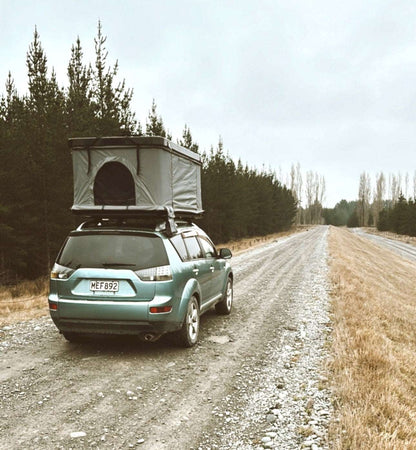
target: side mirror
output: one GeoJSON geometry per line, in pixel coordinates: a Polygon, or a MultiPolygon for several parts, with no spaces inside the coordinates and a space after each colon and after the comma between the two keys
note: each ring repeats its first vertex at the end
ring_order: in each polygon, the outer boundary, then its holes
{"type": "Polygon", "coordinates": [[[230,249],[226,248],[221,248],[219,251],[219,257],[223,259],[230,259],[232,257],[232,253],[230,249]]]}

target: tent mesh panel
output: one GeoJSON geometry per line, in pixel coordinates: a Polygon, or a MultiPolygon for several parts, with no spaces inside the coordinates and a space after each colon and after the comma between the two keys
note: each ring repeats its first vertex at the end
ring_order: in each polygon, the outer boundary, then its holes
{"type": "Polygon", "coordinates": [[[94,184],[94,201],[95,205],[135,205],[136,201],[135,194],[135,189],[133,177],[127,167],[121,163],[115,162],[110,162],[103,165],[103,166],[97,173],[94,184]]]}

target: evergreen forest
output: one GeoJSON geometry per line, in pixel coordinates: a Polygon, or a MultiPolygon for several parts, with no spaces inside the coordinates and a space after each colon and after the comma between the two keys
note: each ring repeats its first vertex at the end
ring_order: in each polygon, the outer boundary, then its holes
{"type": "Polygon", "coordinates": [[[358,221],[356,213],[357,207],[357,201],[348,201],[344,199],[336,204],[334,208],[324,208],[322,214],[326,224],[328,225],[339,226],[358,227],[358,221]]]}
{"type": "MultiPolygon", "coordinates": [[[[66,234],[80,222],[71,213],[73,194],[71,155],[66,141],[70,137],[88,136],[155,135],[171,138],[153,100],[144,128],[137,120],[131,106],[133,92],[124,81],[118,82],[118,64],[111,66],[107,62],[106,38],[99,23],[95,40],[95,62],[87,65],[83,60],[83,50],[79,39],[72,45],[67,68],[67,86],[63,87],[58,84],[55,72],[49,70],[47,57],[36,29],[26,57],[28,89],[24,95],[17,93],[11,73],[6,80],[5,91],[0,100],[0,284],[13,283],[21,279],[31,279],[48,274],[66,234]]],[[[273,172],[249,168],[240,161],[236,164],[224,150],[222,140],[208,151],[201,152],[192,136],[190,128],[186,124],[182,135],[176,142],[202,154],[202,191],[205,214],[200,224],[217,243],[239,238],[276,232],[290,228],[295,219],[297,211],[297,197],[279,181],[273,172]]]]}
{"type": "Polygon", "coordinates": [[[416,201],[411,199],[406,200],[403,195],[400,195],[398,201],[393,205],[387,206],[380,212],[377,227],[379,231],[390,231],[399,234],[411,236],[416,236],[416,201]]]}

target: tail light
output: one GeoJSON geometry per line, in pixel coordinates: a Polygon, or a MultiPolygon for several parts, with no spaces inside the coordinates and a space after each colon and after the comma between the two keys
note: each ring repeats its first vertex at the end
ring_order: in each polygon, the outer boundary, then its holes
{"type": "Polygon", "coordinates": [[[50,276],[51,279],[66,279],[70,277],[70,275],[75,271],[72,269],[64,266],[58,265],[60,264],[55,263],[52,269],[50,276]]]}
{"type": "Polygon", "coordinates": [[[135,272],[138,277],[143,281],[168,281],[172,280],[172,273],[170,265],[164,265],[166,266],[161,266],[150,268],[142,269],[135,272]]]}
{"type": "Polygon", "coordinates": [[[58,304],[54,302],[49,301],[49,309],[52,310],[57,311],[58,309],[58,304]]]}

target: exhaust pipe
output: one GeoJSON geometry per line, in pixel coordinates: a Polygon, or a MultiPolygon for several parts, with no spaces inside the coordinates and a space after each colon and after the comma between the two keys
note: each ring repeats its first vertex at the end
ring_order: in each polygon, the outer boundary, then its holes
{"type": "Polygon", "coordinates": [[[146,342],[154,342],[158,340],[161,336],[161,334],[150,333],[146,333],[142,335],[141,336],[142,340],[143,340],[146,342]]]}

